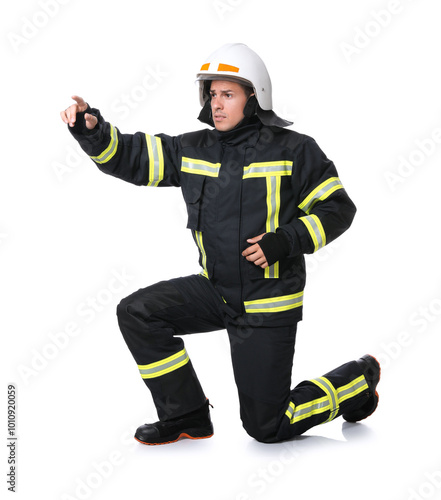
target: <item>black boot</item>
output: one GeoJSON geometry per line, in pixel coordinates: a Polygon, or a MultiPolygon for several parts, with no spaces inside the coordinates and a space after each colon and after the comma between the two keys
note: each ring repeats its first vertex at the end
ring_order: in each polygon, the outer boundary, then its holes
{"type": "Polygon", "coordinates": [[[135,439],[144,444],[151,445],[165,444],[175,442],[184,437],[192,439],[202,439],[211,437],[213,434],[213,426],[210,418],[209,409],[209,400],[200,408],[192,412],[167,421],[161,421],[151,424],[145,424],[139,427],[135,434],[135,439]]]}
{"type": "Polygon", "coordinates": [[[378,404],[379,398],[376,387],[380,379],[381,368],[379,363],[373,356],[367,355],[363,355],[357,362],[360,366],[362,370],[369,388],[369,392],[370,394],[368,400],[358,409],[350,411],[351,412],[342,415],[344,419],[349,422],[356,422],[364,419],[371,415],[376,409],[378,404]]]}

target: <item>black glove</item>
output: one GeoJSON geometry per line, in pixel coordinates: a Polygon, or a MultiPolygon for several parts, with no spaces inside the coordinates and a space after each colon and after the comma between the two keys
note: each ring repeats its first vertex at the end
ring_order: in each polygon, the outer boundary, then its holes
{"type": "Polygon", "coordinates": [[[74,134],[89,135],[96,133],[99,127],[99,121],[93,129],[89,129],[87,128],[84,116],[87,113],[95,116],[90,107],[87,103],[87,109],[82,112],[77,112],[76,116],[76,120],[74,126],[69,128],[74,134]]]}
{"type": "Polygon", "coordinates": [[[265,256],[269,266],[280,260],[285,257],[287,257],[290,251],[290,248],[288,239],[282,231],[266,233],[258,243],[262,250],[265,256]]]}

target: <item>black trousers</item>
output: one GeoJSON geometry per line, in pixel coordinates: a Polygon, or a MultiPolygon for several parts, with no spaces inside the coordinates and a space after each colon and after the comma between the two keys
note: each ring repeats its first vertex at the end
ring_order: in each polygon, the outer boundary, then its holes
{"type": "Polygon", "coordinates": [[[291,377],[297,325],[272,327],[243,325],[223,313],[222,298],[209,280],[199,274],[187,277],[164,281],[140,290],[122,300],[117,309],[118,320],[122,334],[138,366],[141,376],[151,392],[160,420],[172,419],[190,412],[202,406],[206,398],[187,353],[181,335],[226,329],[229,336],[234,374],[239,396],[241,417],[244,428],[251,436],[262,442],[277,442],[301,434],[313,426],[332,419],[341,414],[362,406],[369,396],[367,383],[356,361],[347,363],[319,378],[303,382],[291,390],[291,377]]]}

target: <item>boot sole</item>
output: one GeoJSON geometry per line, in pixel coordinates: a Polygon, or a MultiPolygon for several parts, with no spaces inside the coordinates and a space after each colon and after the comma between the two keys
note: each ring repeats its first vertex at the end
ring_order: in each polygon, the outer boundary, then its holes
{"type": "Polygon", "coordinates": [[[179,434],[173,436],[166,441],[161,440],[159,437],[157,441],[152,440],[148,442],[147,441],[143,441],[137,438],[136,435],[134,437],[139,443],[147,445],[160,445],[173,443],[178,441],[183,438],[187,438],[193,440],[206,439],[210,438],[215,434],[211,431],[204,433],[199,430],[187,430],[189,431],[179,433],[179,434]]]}

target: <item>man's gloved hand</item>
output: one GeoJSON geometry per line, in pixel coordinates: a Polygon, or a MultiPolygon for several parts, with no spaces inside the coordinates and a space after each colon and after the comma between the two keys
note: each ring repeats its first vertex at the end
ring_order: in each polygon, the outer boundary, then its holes
{"type": "Polygon", "coordinates": [[[267,267],[272,265],[289,254],[289,243],[287,238],[282,231],[274,233],[264,233],[256,237],[247,240],[251,245],[241,253],[247,260],[264,269],[267,267]]]}
{"type": "Polygon", "coordinates": [[[75,95],[71,97],[77,102],[59,113],[64,123],[68,124],[70,127],[74,127],[76,123],[77,119],[77,114],[84,113],[85,124],[87,129],[90,130],[94,129],[97,123],[98,123],[98,119],[93,115],[85,112],[89,107],[87,103],[80,97],[75,95]]]}

